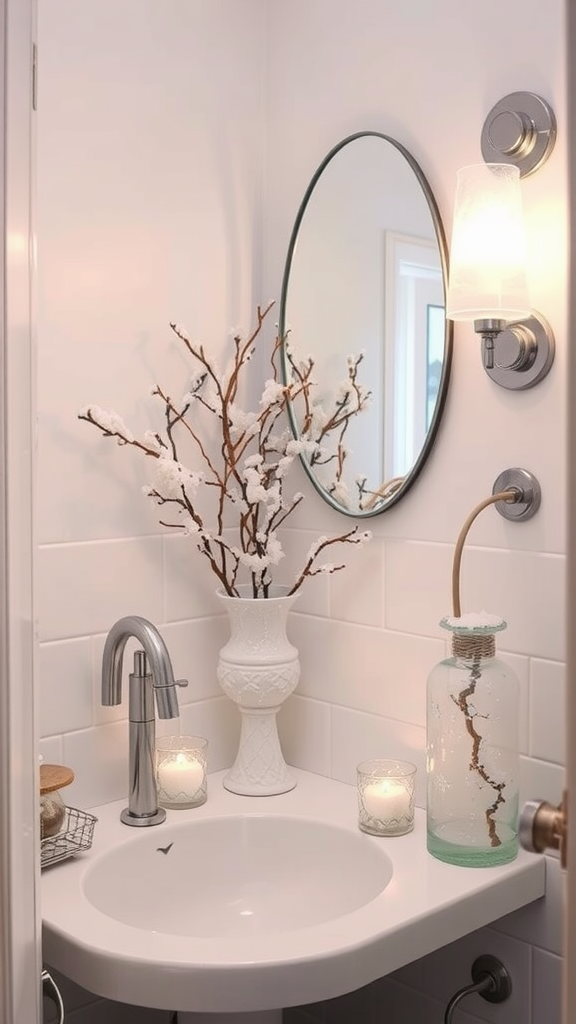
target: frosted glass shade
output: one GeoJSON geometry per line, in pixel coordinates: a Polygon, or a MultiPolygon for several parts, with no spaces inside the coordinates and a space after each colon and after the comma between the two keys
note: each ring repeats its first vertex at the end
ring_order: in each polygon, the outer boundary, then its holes
{"type": "Polygon", "coordinates": [[[478,164],[458,170],[450,259],[449,286],[447,296],[446,316],[451,320],[468,321],[480,319],[494,319],[511,320],[524,319],[531,314],[526,278],[526,248],[519,169],[509,164],[478,164]]]}

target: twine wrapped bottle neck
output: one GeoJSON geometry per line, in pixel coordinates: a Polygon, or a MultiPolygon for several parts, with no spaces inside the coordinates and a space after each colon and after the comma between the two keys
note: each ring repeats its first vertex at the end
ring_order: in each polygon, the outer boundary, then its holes
{"type": "Polygon", "coordinates": [[[495,639],[495,635],[491,633],[481,635],[475,634],[463,634],[461,633],[452,635],[452,652],[453,656],[464,660],[477,660],[494,657],[496,648],[495,639]]]}

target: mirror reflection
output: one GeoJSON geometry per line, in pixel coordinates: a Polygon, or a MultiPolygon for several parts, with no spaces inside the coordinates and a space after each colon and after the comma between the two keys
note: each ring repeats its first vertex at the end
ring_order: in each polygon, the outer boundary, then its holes
{"type": "Polygon", "coordinates": [[[378,132],[362,132],[344,139],[325,158],[310,183],[297,216],[288,249],[280,305],[280,333],[284,340],[284,377],[312,379],[315,383],[313,404],[295,401],[290,409],[294,436],[315,442],[302,453],[302,461],[316,488],[335,509],[354,516],[372,516],[394,505],[413,484],[432,445],[439,424],[448,384],[451,350],[451,325],[444,318],[447,253],[442,225],[432,192],[416,161],[398,142],[378,132]]]}

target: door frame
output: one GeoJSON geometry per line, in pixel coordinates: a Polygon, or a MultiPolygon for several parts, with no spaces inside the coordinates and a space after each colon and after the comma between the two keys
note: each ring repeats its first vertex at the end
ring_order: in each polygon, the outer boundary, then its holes
{"type": "Polygon", "coordinates": [[[34,454],[34,363],[32,285],[34,263],[32,197],[33,140],[32,107],[32,55],[35,36],[35,0],[0,0],[0,100],[3,116],[0,162],[0,230],[4,243],[0,248],[0,295],[3,311],[0,321],[0,1019],[8,1024],[35,1024],[41,1020],[40,977],[39,837],[36,733],[34,708],[33,531],[32,489],[34,454]]]}
{"type": "Polygon", "coordinates": [[[576,571],[576,497],[576,404],[573,397],[576,393],[576,353],[574,349],[573,326],[576,315],[576,130],[573,126],[576,113],[576,69],[573,62],[576,57],[576,11],[570,0],[566,0],[565,8],[568,117],[567,121],[569,136],[568,141],[569,239],[568,312],[569,333],[567,338],[568,358],[567,388],[569,397],[568,405],[568,466],[567,610],[567,679],[566,732],[567,765],[566,769],[567,807],[569,828],[567,850],[568,870],[566,876],[564,927],[563,1016],[564,1024],[569,1024],[570,1018],[569,1008],[576,1008],[576,691],[574,687],[576,680],[576,571]]]}

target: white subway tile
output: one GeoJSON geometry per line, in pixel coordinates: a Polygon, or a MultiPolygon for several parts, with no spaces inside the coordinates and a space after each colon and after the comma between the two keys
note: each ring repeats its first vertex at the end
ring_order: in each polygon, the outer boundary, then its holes
{"type": "Polygon", "coordinates": [[[53,736],[48,738],[44,738],[39,741],[38,754],[43,757],[45,763],[54,764],[63,764],[63,740],[62,736],[53,736]]]}
{"type": "Polygon", "coordinates": [[[422,990],[422,984],[423,959],[420,958],[395,971],[390,977],[404,985],[417,990],[422,990]]]}
{"type": "Polygon", "coordinates": [[[330,776],[330,736],[331,704],[312,700],[294,693],[283,705],[278,714],[278,729],[285,760],[290,764],[302,769],[326,776],[330,776]]]}
{"type": "Polygon", "coordinates": [[[385,624],[388,629],[432,637],[444,637],[444,632],[438,624],[443,616],[452,614],[451,581],[453,550],[452,546],[429,543],[387,540],[385,555],[386,562],[385,585],[385,624]]]}
{"type": "Polygon", "coordinates": [[[293,621],[292,640],[299,648],[302,671],[299,687],[300,695],[347,706],[418,725],[424,725],[426,709],[426,679],[431,668],[444,657],[444,645],[442,641],[379,630],[358,625],[328,622],[295,615],[293,621]]]}
{"type": "Polygon", "coordinates": [[[333,999],[326,1000],[323,1005],[324,1013],[323,1019],[326,1024],[350,1024],[354,1022],[371,1021],[373,996],[371,984],[361,988],[333,999]]]}
{"type": "MultiPolygon", "coordinates": [[[[392,1024],[439,1024],[443,1017],[444,1007],[441,1002],[433,998],[429,995],[400,983],[392,975],[383,978],[374,984],[372,990],[372,1015],[369,1019],[372,1024],[384,1024],[388,1022],[392,1024]]],[[[350,1017],[350,1024],[357,1024],[359,1018],[350,1017]]],[[[465,1024],[459,1016],[456,1024],[465,1024]]]]}
{"type": "Polygon", "coordinates": [[[426,740],[424,728],[391,720],[387,718],[334,706],[332,712],[331,777],[347,784],[356,785],[356,767],[362,761],[376,757],[407,760],[415,764],[417,768],[416,787],[416,805],[425,808],[426,781],[425,774],[425,756],[426,740]]]}
{"type": "MultiPolygon", "coordinates": [[[[460,577],[460,593],[463,612],[485,610],[504,616],[508,624],[507,631],[501,637],[499,646],[520,654],[562,660],[565,656],[564,620],[558,609],[563,608],[565,563],[564,556],[503,549],[477,548],[467,542],[463,554],[460,577]],[[555,601],[539,600],[539,595],[556,594],[555,601]]],[[[453,547],[422,542],[386,541],[386,572],[385,623],[387,628],[431,636],[439,636],[438,622],[443,616],[452,612],[451,583],[453,547]]]]}
{"type": "Polygon", "coordinates": [[[126,721],[68,734],[63,739],[63,760],[75,773],[75,781],[68,791],[70,803],[74,806],[83,809],[128,797],[129,782],[128,765],[128,729],[126,721]]]}
{"type": "Polygon", "coordinates": [[[170,722],[165,722],[161,724],[168,734],[172,732],[188,735],[199,735],[208,739],[208,770],[212,773],[231,766],[236,756],[240,733],[240,713],[235,704],[223,695],[217,698],[202,701],[187,705],[181,709],[179,728],[170,729],[170,722]]]}
{"type": "Polygon", "coordinates": [[[508,624],[507,631],[501,635],[500,645],[510,651],[542,658],[563,661],[565,657],[565,624],[562,610],[565,605],[565,556],[522,551],[469,548],[463,557],[464,609],[478,610],[484,608],[504,617],[508,624]]]}
{"type": "Polygon", "coordinates": [[[548,1024],[562,1024],[562,1008],[561,1004],[563,959],[559,956],[536,948],[533,950],[532,969],[532,1011],[534,1024],[544,1020],[548,1024]]]}
{"type": "Polygon", "coordinates": [[[522,754],[529,753],[529,713],[530,691],[530,663],[528,658],[505,651],[497,650],[497,655],[500,660],[510,666],[517,676],[519,684],[518,731],[519,749],[522,754]]]}
{"type": "Polygon", "coordinates": [[[41,736],[47,736],[87,728],[93,724],[92,711],[92,675],[91,642],[89,638],[41,644],[39,648],[38,665],[38,685],[40,700],[39,722],[41,736]]]}
{"type": "Polygon", "coordinates": [[[564,765],[566,754],[566,714],[565,710],[566,690],[566,668],[563,663],[532,659],[530,663],[530,743],[528,752],[534,757],[564,765]]]}
{"type": "Polygon", "coordinates": [[[198,551],[193,539],[178,535],[171,535],[163,537],[164,557],[164,582],[165,606],[160,620],[167,623],[222,614],[222,608],[216,596],[216,592],[220,587],[219,581],[211,569],[207,558],[198,551]]]}
{"type": "MultiPolygon", "coordinates": [[[[565,897],[566,873],[562,871],[559,860],[555,857],[546,856],[546,895],[493,923],[490,927],[560,956],[563,951],[563,912],[565,897]]],[[[536,1019],[533,1024],[540,1024],[536,1019]]]]}
{"type": "MultiPolygon", "coordinates": [[[[351,1013],[344,1024],[359,1024],[360,1021],[372,1024],[439,1024],[443,1020],[446,1007],[439,1000],[435,999],[419,990],[397,980],[398,972],[379,980],[371,986],[372,1004],[372,1015],[361,1019],[351,1013]]],[[[454,1024],[485,1024],[485,1019],[471,1015],[464,1010],[465,1003],[460,1003],[454,1015],[454,1024]]]]}
{"type": "Polygon", "coordinates": [[[560,804],[565,783],[565,772],[561,766],[529,757],[521,756],[520,761],[520,807],[526,800],[546,800],[554,804],[560,804]]]}
{"type": "Polygon", "coordinates": [[[322,1002],[317,1003],[301,1005],[284,1009],[282,1020],[283,1024],[317,1024],[318,1021],[324,1021],[324,1007],[322,1002]]]}
{"type": "Polygon", "coordinates": [[[170,1024],[170,1012],[151,1008],[130,1006],[126,1004],[108,1000],[100,999],[87,1006],[71,1012],[66,1019],[69,1024],[170,1024]]]}
{"type": "Polygon", "coordinates": [[[348,547],[333,548],[333,554],[328,553],[328,558],[338,564],[345,564],[346,568],[329,576],[330,586],[330,615],[333,619],[373,626],[384,626],[384,582],[386,566],[384,544],[380,538],[373,537],[372,541],[348,547]]]}
{"type": "Polygon", "coordinates": [[[222,692],[217,679],[217,668],[219,651],[230,638],[230,629],[227,615],[210,618],[199,618],[184,622],[171,623],[160,626],[160,631],[168,649],[172,662],[175,678],[188,679],[188,686],[178,690],[179,702],[183,705],[209,697],[220,696],[222,692]]]}
{"type": "Polygon", "coordinates": [[[40,640],[46,640],[66,638],[107,631],[114,621],[125,615],[138,614],[154,621],[161,621],[162,602],[162,539],[148,538],[51,546],[39,548],[37,562],[37,603],[40,640]]]}

